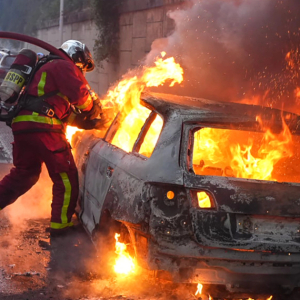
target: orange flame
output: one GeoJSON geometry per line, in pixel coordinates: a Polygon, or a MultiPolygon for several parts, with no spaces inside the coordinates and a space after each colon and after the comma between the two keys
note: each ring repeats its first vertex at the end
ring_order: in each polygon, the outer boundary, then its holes
{"type": "Polygon", "coordinates": [[[268,130],[263,134],[252,132],[247,132],[232,130],[204,128],[196,132],[194,136],[195,140],[193,159],[193,165],[195,173],[201,175],[214,175],[263,180],[270,180],[277,181],[272,175],[274,167],[281,159],[293,156],[292,147],[292,135],[287,125],[283,121],[283,129],[281,133],[275,134],[268,130]]]}
{"type": "Polygon", "coordinates": [[[76,127],[72,126],[70,126],[68,125],[66,129],[66,136],[67,140],[71,143],[72,141],[72,137],[75,133],[79,131],[83,131],[83,129],[80,129],[76,127]]]}
{"type": "MultiPolygon", "coordinates": [[[[170,86],[174,86],[175,83],[181,83],[183,80],[183,70],[179,64],[175,62],[174,57],[170,57],[165,59],[161,58],[157,58],[155,62],[155,66],[151,67],[143,67],[142,71],[140,75],[129,78],[125,78],[121,81],[120,81],[116,87],[110,90],[105,98],[102,102],[104,106],[113,106],[117,105],[119,111],[129,99],[135,107],[140,101],[140,96],[146,87],[157,87],[164,84],[167,81],[171,81],[170,86]]],[[[163,52],[161,54],[163,58],[167,54],[163,52]]]]}
{"type": "MultiPolygon", "coordinates": [[[[198,282],[197,288],[197,292],[196,290],[195,296],[200,295],[198,296],[202,295],[203,285],[199,283],[198,282]]],[[[209,300],[213,300],[213,298],[209,295],[208,294],[209,300]]]]}
{"type": "MultiPolygon", "coordinates": [[[[126,112],[126,116],[117,131],[112,142],[113,145],[117,146],[127,152],[131,151],[144,123],[152,111],[150,110],[140,104],[140,97],[142,92],[148,87],[156,87],[162,85],[167,81],[170,81],[170,86],[183,81],[183,69],[175,61],[173,57],[164,59],[162,58],[157,58],[154,67],[144,67],[140,73],[140,74],[130,78],[124,78],[116,87],[109,91],[106,97],[102,102],[105,106],[114,106],[118,111],[123,108],[126,112]]],[[[158,140],[163,124],[163,120],[158,114],[149,129],[139,152],[149,158],[158,140]]],[[[164,57],[167,53],[160,54],[164,57]]]]}
{"type": "Polygon", "coordinates": [[[201,295],[202,293],[203,285],[199,283],[198,283],[197,287],[197,291],[196,291],[195,295],[201,295]]]}
{"type": "Polygon", "coordinates": [[[127,248],[126,244],[119,242],[119,240],[120,234],[116,233],[115,235],[116,243],[115,248],[116,246],[116,250],[115,252],[117,255],[116,261],[114,267],[115,272],[118,274],[128,275],[130,273],[134,272],[135,268],[135,266],[134,261],[126,250],[127,248]]]}

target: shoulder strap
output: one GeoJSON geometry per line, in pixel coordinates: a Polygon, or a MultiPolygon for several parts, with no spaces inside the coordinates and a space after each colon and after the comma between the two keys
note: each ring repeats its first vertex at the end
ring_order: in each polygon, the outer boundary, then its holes
{"type": "Polygon", "coordinates": [[[55,95],[60,91],[56,90],[43,95],[44,96],[36,97],[29,95],[27,95],[23,104],[22,105],[22,109],[23,109],[43,114],[49,117],[54,117],[58,119],[59,119],[55,113],[54,107],[45,101],[44,100],[55,95]]]}

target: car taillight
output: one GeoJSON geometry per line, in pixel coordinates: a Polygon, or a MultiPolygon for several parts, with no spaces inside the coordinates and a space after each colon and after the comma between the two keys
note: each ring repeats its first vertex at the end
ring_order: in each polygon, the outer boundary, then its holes
{"type": "Polygon", "coordinates": [[[213,209],[216,207],[215,204],[213,197],[209,192],[205,191],[194,191],[192,190],[191,192],[194,203],[197,203],[197,207],[203,209],[213,209]]]}

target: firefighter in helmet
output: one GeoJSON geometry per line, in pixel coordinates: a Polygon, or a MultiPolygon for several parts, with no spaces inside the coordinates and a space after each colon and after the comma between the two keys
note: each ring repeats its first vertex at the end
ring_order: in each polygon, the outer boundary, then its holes
{"type": "Polygon", "coordinates": [[[78,175],[77,169],[72,155],[70,146],[65,136],[65,123],[71,123],[75,120],[73,111],[82,111],[85,118],[91,129],[94,120],[99,116],[102,110],[97,97],[93,97],[88,84],[84,76],[85,72],[91,72],[94,68],[94,62],[91,54],[86,45],[79,41],[69,40],[62,44],[60,49],[70,56],[71,60],[62,59],[58,57],[46,60],[42,58],[40,67],[34,74],[28,86],[28,96],[33,102],[46,104],[39,110],[31,107],[24,107],[13,120],[11,126],[14,134],[13,153],[13,162],[14,166],[9,173],[0,182],[0,210],[15,201],[23,194],[27,192],[39,179],[42,163],[45,163],[53,183],[53,193],[51,217],[50,232],[51,236],[61,235],[73,226],[72,217],[74,213],[79,190],[78,175]]]}

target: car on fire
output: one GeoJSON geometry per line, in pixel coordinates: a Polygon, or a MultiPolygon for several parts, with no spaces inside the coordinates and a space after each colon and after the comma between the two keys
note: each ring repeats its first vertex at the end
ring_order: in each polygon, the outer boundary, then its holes
{"type": "Polygon", "coordinates": [[[1,84],[10,68],[14,61],[17,55],[12,53],[8,50],[7,49],[4,49],[0,50],[0,84],[1,84]]]}
{"type": "Polygon", "coordinates": [[[300,159],[298,150],[300,143],[299,117],[291,113],[254,105],[218,102],[202,99],[171,95],[143,93],[141,97],[141,106],[145,113],[142,118],[135,118],[135,108],[119,112],[104,136],[100,138],[93,134],[83,133],[77,138],[75,158],[78,166],[80,179],[79,216],[85,228],[94,240],[102,239],[102,244],[111,241],[115,230],[123,230],[139,265],[145,268],[171,274],[174,281],[225,286],[230,292],[245,291],[254,286],[274,291],[275,287],[291,290],[300,286],[300,159]],[[270,171],[265,159],[256,159],[253,163],[260,168],[254,177],[246,174],[251,166],[252,153],[261,153],[274,164],[270,171]],[[241,160],[244,164],[244,174],[240,168],[241,160]],[[253,149],[241,146],[250,144],[253,149]],[[240,155],[232,156],[238,150],[240,155]]]}

